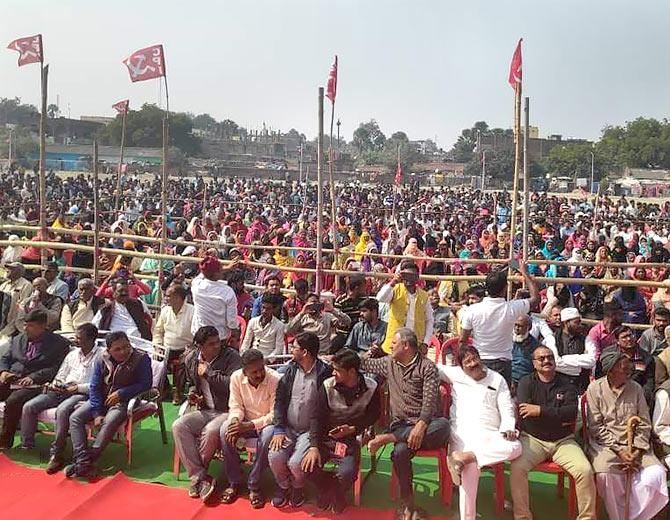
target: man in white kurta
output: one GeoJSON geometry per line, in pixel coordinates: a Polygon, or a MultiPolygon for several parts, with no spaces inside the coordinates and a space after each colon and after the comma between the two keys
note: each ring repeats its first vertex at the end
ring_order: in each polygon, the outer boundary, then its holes
{"type": "Polygon", "coordinates": [[[515,410],[507,384],[500,374],[485,367],[481,361],[478,351],[473,347],[463,347],[459,358],[461,366],[438,366],[441,378],[451,384],[451,395],[450,422],[451,426],[449,468],[455,483],[459,485],[460,480],[459,499],[460,519],[465,520],[474,520],[476,516],[476,501],[480,471],[482,467],[513,459],[519,456],[522,450],[515,427],[515,410]]]}

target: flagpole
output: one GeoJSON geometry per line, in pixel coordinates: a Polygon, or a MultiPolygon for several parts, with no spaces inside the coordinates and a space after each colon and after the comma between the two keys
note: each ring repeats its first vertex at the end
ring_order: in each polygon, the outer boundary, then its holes
{"type": "Polygon", "coordinates": [[[306,210],[307,204],[307,194],[309,179],[309,165],[307,165],[305,175],[303,191],[303,201],[302,214],[304,218],[306,210]]]}
{"type": "Polygon", "coordinates": [[[522,233],[523,247],[523,260],[528,261],[528,239],[529,217],[529,182],[528,159],[528,144],[529,122],[529,97],[525,97],[524,118],[523,152],[523,164],[524,186],[524,194],[523,229],[522,233]]]}
{"type": "Polygon", "coordinates": [[[98,171],[98,141],[94,139],[93,144],[93,200],[94,222],[94,244],[93,267],[93,282],[97,283],[99,272],[99,221],[99,199],[98,186],[99,182],[98,171]]]}
{"type": "MultiPolygon", "coordinates": [[[[334,178],[334,161],[333,138],[334,113],[335,103],[334,98],[331,105],[330,133],[329,152],[329,178],[331,198],[331,222],[333,242],[334,257],[333,268],[339,268],[339,244],[336,217],[336,196],[334,178]]],[[[335,290],[336,294],[339,294],[340,284],[340,276],[335,276],[335,290]]]]}
{"type": "Polygon", "coordinates": [[[323,208],[323,196],[322,192],[323,174],[322,168],[323,158],[323,140],[324,112],[323,108],[324,96],[324,87],[318,87],[318,127],[317,150],[317,217],[316,272],[315,293],[320,294],[322,282],[321,280],[322,270],[323,208]]]}
{"type": "MultiPolygon", "coordinates": [[[[41,82],[41,98],[40,133],[39,187],[40,209],[39,213],[40,233],[40,240],[48,241],[46,217],[46,184],[45,173],[46,151],[46,122],[47,100],[48,74],[49,66],[44,66],[43,53],[40,60],[41,82]]],[[[40,262],[43,269],[46,267],[46,256],[47,252],[45,248],[40,248],[40,262]]]]}
{"type": "MultiPolygon", "coordinates": [[[[394,176],[393,193],[392,216],[392,221],[395,225],[396,219],[395,221],[396,211],[396,200],[398,193],[398,189],[402,178],[399,179],[399,182],[396,182],[394,176]]],[[[400,143],[398,143],[397,148],[397,165],[401,164],[400,163],[400,143]]],[[[396,176],[399,174],[396,168],[396,176]]]]}
{"type": "MultiPolygon", "coordinates": [[[[515,154],[514,173],[512,191],[512,205],[510,225],[510,246],[509,257],[510,263],[514,258],[514,243],[516,224],[518,190],[521,146],[520,131],[522,83],[518,81],[515,88],[515,119],[514,124],[515,146],[515,154]]],[[[507,298],[511,298],[512,292],[512,284],[511,280],[508,284],[507,298]]]]}
{"type": "MultiPolygon", "coordinates": [[[[162,255],[166,254],[167,238],[167,198],[168,180],[167,165],[168,159],[169,119],[169,95],[167,77],[166,72],[163,77],[165,84],[166,108],[163,119],[162,130],[162,160],[161,204],[162,223],[161,232],[160,252],[162,255]]],[[[162,299],[162,294],[160,289],[163,279],[163,262],[159,259],[158,274],[158,279],[159,289],[157,292],[157,301],[160,306],[162,299]]]]}
{"type": "Polygon", "coordinates": [[[118,213],[120,209],[121,176],[122,172],[123,163],[124,155],[125,137],[126,129],[126,120],[128,108],[126,106],[126,110],[122,113],[122,127],[121,136],[120,153],[119,160],[116,183],[116,190],[115,209],[118,218],[118,213]]]}

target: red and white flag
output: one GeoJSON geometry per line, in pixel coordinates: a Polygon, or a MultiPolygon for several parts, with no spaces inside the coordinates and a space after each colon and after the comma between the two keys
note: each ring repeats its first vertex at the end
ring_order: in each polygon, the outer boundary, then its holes
{"type": "Polygon", "coordinates": [[[113,108],[120,114],[126,114],[128,113],[129,105],[129,100],[127,99],[118,102],[112,105],[112,109],[113,108]]]}
{"type": "Polygon", "coordinates": [[[522,39],[520,39],[515,50],[510,66],[508,81],[511,86],[516,90],[517,86],[522,83],[522,52],[521,47],[522,39]]]}
{"type": "Polygon", "coordinates": [[[7,48],[19,52],[18,66],[22,66],[27,64],[41,62],[43,61],[42,34],[32,36],[18,39],[11,42],[7,48]]]}
{"type": "Polygon", "coordinates": [[[402,181],[402,174],[403,176],[402,166],[400,162],[400,160],[398,160],[397,168],[396,173],[394,180],[396,185],[399,187],[402,181]]]}
{"type": "Polygon", "coordinates": [[[136,51],[123,61],[128,69],[130,76],[132,82],[142,81],[166,76],[165,75],[165,64],[163,46],[159,44],[136,51]]]}
{"type": "Polygon", "coordinates": [[[336,54],[335,59],[330,71],[328,79],[327,86],[326,97],[331,100],[333,104],[335,103],[337,86],[338,62],[338,58],[336,54]]]}

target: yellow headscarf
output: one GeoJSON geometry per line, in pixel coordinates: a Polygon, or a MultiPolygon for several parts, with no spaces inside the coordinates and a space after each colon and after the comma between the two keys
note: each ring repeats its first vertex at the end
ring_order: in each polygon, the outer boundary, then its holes
{"type": "Polygon", "coordinates": [[[360,261],[365,253],[366,253],[368,244],[371,238],[369,233],[367,231],[363,231],[359,240],[355,247],[354,251],[355,253],[354,257],[356,261],[360,261]]]}

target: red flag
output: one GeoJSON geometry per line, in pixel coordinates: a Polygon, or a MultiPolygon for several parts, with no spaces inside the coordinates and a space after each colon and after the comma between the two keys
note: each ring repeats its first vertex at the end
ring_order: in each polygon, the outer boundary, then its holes
{"type": "Polygon", "coordinates": [[[126,114],[128,113],[129,105],[129,100],[127,99],[117,102],[118,103],[112,105],[112,109],[113,108],[120,114],[126,114]]]}
{"type": "Polygon", "coordinates": [[[7,48],[19,52],[18,66],[22,66],[27,64],[41,62],[43,61],[42,38],[41,34],[18,39],[11,42],[7,48]]]}
{"type": "Polygon", "coordinates": [[[402,172],[402,167],[399,159],[398,161],[396,174],[394,180],[396,185],[398,186],[401,184],[403,171],[402,172]]]}
{"type": "Polygon", "coordinates": [[[511,86],[516,90],[518,84],[521,84],[522,80],[522,54],[521,47],[522,39],[520,39],[516,48],[510,65],[510,69],[508,81],[511,86]]]}
{"type": "Polygon", "coordinates": [[[131,81],[134,82],[147,80],[165,76],[165,65],[163,47],[159,44],[136,51],[122,62],[127,66],[129,72],[131,81]]]}
{"type": "Polygon", "coordinates": [[[328,79],[326,97],[331,100],[332,103],[335,103],[337,86],[338,60],[337,54],[335,60],[331,68],[328,79]]]}

